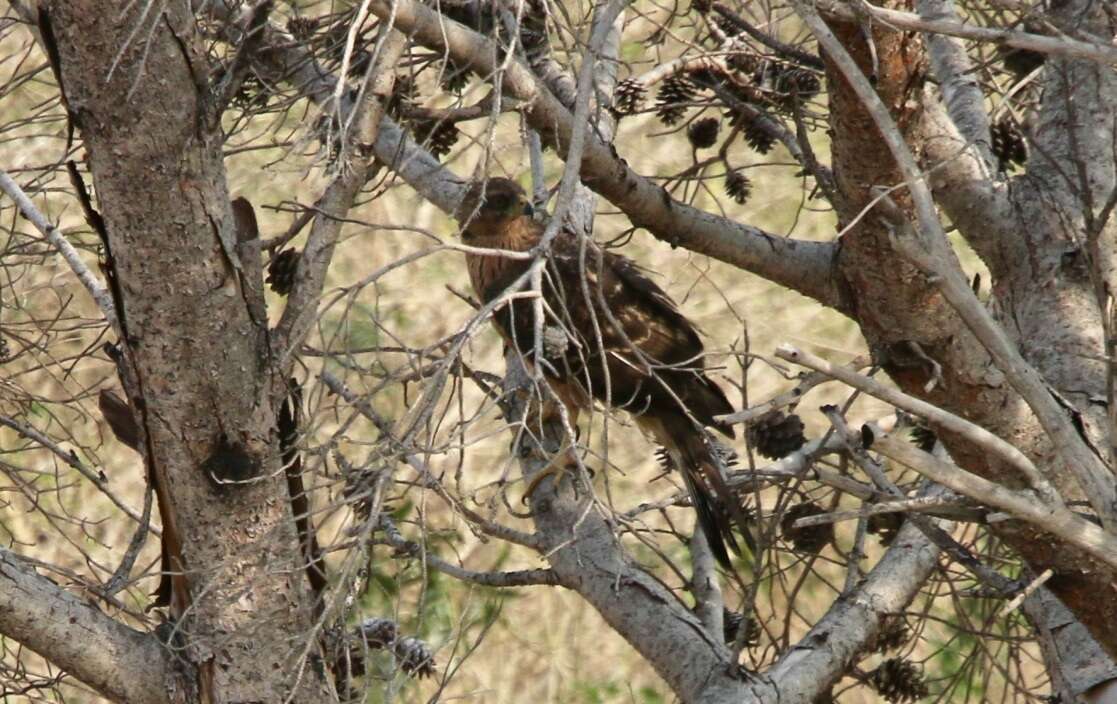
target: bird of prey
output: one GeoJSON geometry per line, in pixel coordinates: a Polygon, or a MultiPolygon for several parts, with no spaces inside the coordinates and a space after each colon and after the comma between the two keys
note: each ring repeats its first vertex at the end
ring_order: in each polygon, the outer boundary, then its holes
{"type": "MultiPolygon", "coordinates": [[[[739,523],[745,539],[749,538],[738,500],[727,487],[716,444],[704,428],[711,427],[732,438],[734,430],[714,418],[733,410],[722,390],[705,373],[704,348],[696,329],[664,291],[632,261],[562,229],[547,247],[541,292],[546,313],[542,344],[536,345],[535,307],[529,298],[518,297],[497,308],[492,319],[504,339],[522,354],[527,363],[539,366],[556,396],[564,403],[574,424],[579,408],[589,408],[595,399],[613,408],[628,411],[641,428],[668,451],[691,496],[699,524],[715,557],[724,567],[730,565],[726,546],[739,553],[731,528],[731,517],[739,523]],[[536,359],[536,349],[541,349],[543,359],[536,359]]],[[[545,227],[533,219],[530,203],[519,184],[504,178],[491,178],[471,186],[458,211],[464,243],[473,247],[527,252],[540,246],[545,227]]],[[[474,291],[484,304],[497,299],[532,267],[532,259],[466,253],[467,264],[474,291]]]]}

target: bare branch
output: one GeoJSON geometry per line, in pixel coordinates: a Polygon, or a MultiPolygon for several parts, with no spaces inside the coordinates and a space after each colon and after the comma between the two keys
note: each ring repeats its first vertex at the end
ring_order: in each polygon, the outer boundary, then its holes
{"type": "Polygon", "coordinates": [[[866,2],[858,3],[856,10],[845,4],[830,0],[820,0],[817,4],[820,11],[828,16],[847,21],[858,21],[858,12],[864,12],[881,26],[893,28],[898,31],[916,31],[940,34],[978,41],[989,42],[1042,53],[1084,59],[1110,65],[1117,64],[1117,48],[1098,43],[1081,41],[1066,37],[1050,37],[1012,30],[989,28],[964,24],[955,20],[931,19],[913,13],[879,7],[866,2]]]}
{"type": "MultiPolygon", "coordinates": [[[[928,33],[926,38],[933,73],[939,84],[948,113],[966,141],[974,146],[987,168],[991,169],[995,161],[991,148],[989,121],[984,105],[984,96],[976,79],[972,62],[960,41],[938,33],[928,33]]],[[[916,5],[920,15],[926,19],[958,22],[952,0],[919,0],[916,5]]]]}
{"type": "Polygon", "coordinates": [[[1080,548],[1108,566],[1117,566],[1117,538],[1090,521],[1064,508],[1049,506],[1022,492],[1013,491],[939,459],[877,429],[870,429],[868,437],[870,447],[884,455],[913,469],[922,475],[959,493],[1032,524],[1080,548]]]}
{"type": "Polygon", "coordinates": [[[120,327],[112,297],[108,291],[80,258],[78,253],[63,235],[35,206],[15,181],[4,171],[0,168],[0,188],[12,198],[22,213],[48,240],[59,252],[97,304],[111,327],[120,335],[120,327]]]}
{"type": "Polygon", "coordinates": [[[854,592],[835,602],[827,614],[814,625],[798,647],[792,648],[766,673],[761,701],[778,701],[782,704],[808,704],[840,677],[872,638],[878,633],[886,616],[902,612],[937,566],[939,549],[912,524],[907,524],[901,530],[894,545],[902,545],[903,549],[891,548],[854,592]]]}
{"type": "Polygon", "coordinates": [[[820,357],[784,344],[775,352],[778,357],[828,375],[883,401],[928,420],[946,430],[956,433],[1002,459],[1020,471],[1045,500],[1055,505],[1064,504],[1057,492],[1040,472],[1033,462],[1015,447],[981,427],[924,401],[917,399],[844,367],[833,365],[820,357]]]}
{"type": "Polygon", "coordinates": [[[368,177],[372,155],[367,147],[377,142],[385,105],[395,83],[395,67],[407,44],[406,38],[388,25],[383,28],[370,72],[371,84],[361,95],[356,111],[357,122],[350,131],[343,132],[345,139],[338,175],[327,188],[316,207],[321,212],[315,217],[310,234],[299,261],[294,286],[281,319],[276,326],[274,343],[284,359],[298,346],[313,326],[317,303],[344,219],[368,177]]]}
{"type": "Polygon", "coordinates": [[[0,548],[0,633],[25,645],[111,700],[148,704],[169,704],[172,671],[171,655],[153,635],[141,633],[118,622],[36,572],[10,551],[0,548]]]}

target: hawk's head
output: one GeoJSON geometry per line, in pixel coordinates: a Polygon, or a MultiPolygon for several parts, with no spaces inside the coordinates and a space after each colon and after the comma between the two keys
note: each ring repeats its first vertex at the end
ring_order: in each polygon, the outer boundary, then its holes
{"type": "Polygon", "coordinates": [[[493,235],[499,235],[502,229],[519,218],[532,216],[532,206],[523,189],[515,182],[505,178],[496,177],[472,184],[457,211],[457,217],[463,224],[465,237],[484,238],[493,235]]]}

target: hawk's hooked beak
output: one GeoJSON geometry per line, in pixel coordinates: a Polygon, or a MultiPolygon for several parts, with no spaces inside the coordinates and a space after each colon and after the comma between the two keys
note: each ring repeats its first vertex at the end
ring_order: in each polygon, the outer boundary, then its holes
{"type": "Polygon", "coordinates": [[[534,209],[533,205],[529,202],[525,202],[523,207],[522,214],[528,217],[534,217],[534,209]]]}

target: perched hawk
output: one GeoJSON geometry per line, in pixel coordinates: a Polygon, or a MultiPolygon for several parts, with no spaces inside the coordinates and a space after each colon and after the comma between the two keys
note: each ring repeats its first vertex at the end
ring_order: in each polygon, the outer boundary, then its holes
{"type": "MultiPolygon", "coordinates": [[[[594,399],[632,414],[638,424],[670,453],[693,499],[699,523],[717,560],[728,567],[727,545],[738,553],[729,518],[740,518],[740,508],[725,482],[712,442],[703,427],[712,427],[732,438],[732,427],[716,422],[715,416],[733,411],[723,391],[705,375],[703,345],[693,325],[679,311],[673,301],[630,260],[584,241],[564,230],[552,241],[544,270],[542,291],[546,312],[542,361],[535,359],[536,333],[533,302],[522,297],[497,309],[493,319],[502,336],[531,363],[541,366],[551,387],[567,407],[574,422],[579,408],[588,408],[594,399]]],[[[529,201],[519,185],[505,178],[492,178],[471,187],[458,212],[464,225],[463,242],[474,247],[518,251],[529,251],[540,243],[545,228],[533,219],[529,201]]],[[[469,254],[465,255],[474,291],[484,303],[499,297],[532,266],[531,259],[469,254]]]]}

